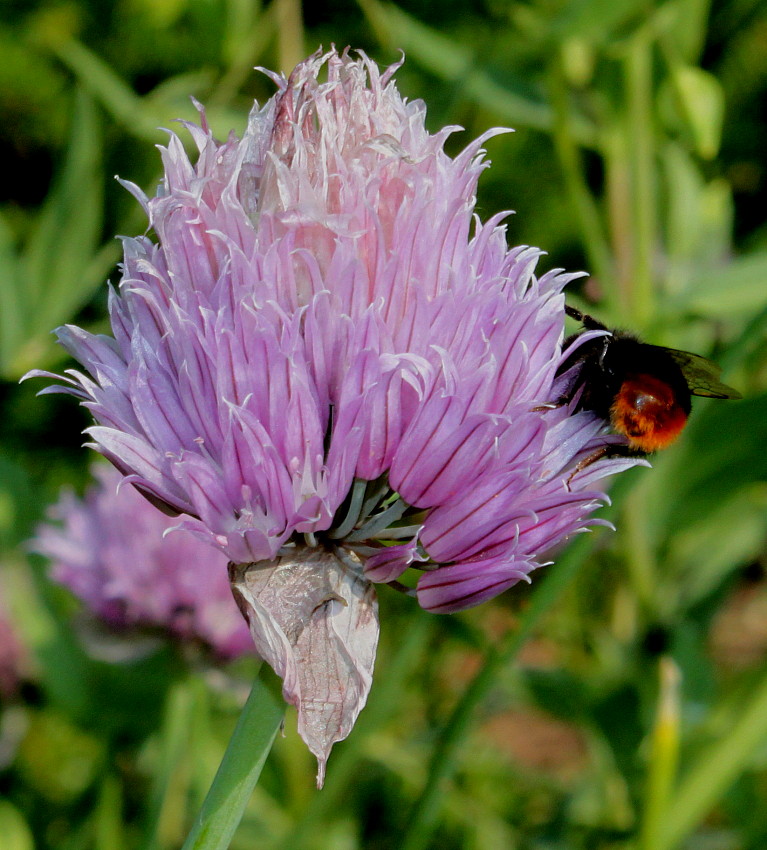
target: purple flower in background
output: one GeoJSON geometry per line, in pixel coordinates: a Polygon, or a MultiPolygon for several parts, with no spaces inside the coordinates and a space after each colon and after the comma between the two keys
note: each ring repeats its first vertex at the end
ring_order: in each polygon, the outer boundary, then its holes
{"type": "Polygon", "coordinates": [[[580,469],[577,464],[611,439],[595,415],[558,404],[564,318],[563,286],[574,276],[555,271],[536,277],[538,249],[507,246],[501,215],[482,223],[474,214],[475,192],[488,131],[453,159],[442,150],[452,127],[431,136],[424,128],[424,103],[403,100],[392,81],[396,66],[381,72],[370,60],[333,52],[308,58],[287,79],[271,74],[279,92],[261,108],[253,109],[244,137],[215,141],[202,114],[201,126],[187,125],[200,154],[193,166],[175,135],[162,151],[166,179],[152,200],[129,185],[144,206],[158,240],[126,238],[122,281],[109,300],[113,338],[67,326],[58,330],[60,342],[89,372],[69,371],[61,390],[80,398],[99,424],[89,429],[92,444],[153,501],[182,516],[177,525],[219,548],[229,558],[233,584],[259,651],[284,679],[284,696],[299,707],[299,729],[320,761],[320,779],[331,744],[347,735],[367,696],[378,635],[373,582],[394,583],[411,566],[421,571],[414,593],[426,610],[449,612],[476,605],[528,577],[551,549],[585,526],[604,498],[598,480],[637,461],[607,457],[580,469]]]}
{"type": "Polygon", "coordinates": [[[96,481],[81,500],[67,491],[49,511],[51,522],[42,524],[33,543],[34,549],[52,560],[52,579],[69,588],[95,614],[111,627],[120,631],[137,627],[159,629],[185,641],[201,641],[222,658],[229,659],[252,651],[252,639],[233,599],[227,578],[225,556],[188,535],[177,533],[163,535],[174,523],[151,505],[129,484],[121,484],[122,476],[109,466],[99,465],[93,469],[96,481]]]}
{"type": "MultiPolygon", "coordinates": [[[[0,702],[12,699],[18,692],[20,685],[28,678],[30,658],[26,647],[14,624],[11,607],[8,603],[7,587],[8,579],[7,569],[4,565],[0,570],[0,702]]],[[[4,760],[0,758],[0,765],[4,760]]]]}

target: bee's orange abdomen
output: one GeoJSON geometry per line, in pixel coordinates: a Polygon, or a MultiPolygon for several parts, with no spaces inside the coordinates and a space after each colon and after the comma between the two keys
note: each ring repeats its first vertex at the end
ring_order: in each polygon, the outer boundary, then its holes
{"type": "Polygon", "coordinates": [[[673,386],[659,378],[646,374],[628,374],[615,398],[610,413],[612,426],[617,432],[626,436],[632,449],[650,453],[668,446],[678,437],[685,425],[688,413],[673,386]]]}

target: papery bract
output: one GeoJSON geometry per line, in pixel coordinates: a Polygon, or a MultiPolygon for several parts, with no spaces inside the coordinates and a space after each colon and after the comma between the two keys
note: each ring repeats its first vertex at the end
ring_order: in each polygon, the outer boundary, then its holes
{"type": "Polygon", "coordinates": [[[250,565],[231,565],[232,585],[262,656],[283,680],[285,697],[289,702],[300,706],[299,732],[319,762],[318,784],[323,785],[326,762],[333,744],[347,737],[370,689],[379,631],[375,591],[352,559],[314,548],[309,552],[287,552],[276,560],[250,565]]]}

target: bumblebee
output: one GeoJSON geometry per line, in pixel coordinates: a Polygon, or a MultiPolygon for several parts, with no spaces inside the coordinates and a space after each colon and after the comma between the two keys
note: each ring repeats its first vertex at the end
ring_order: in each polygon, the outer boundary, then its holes
{"type": "Polygon", "coordinates": [[[584,332],[595,330],[607,331],[605,335],[583,342],[564,362],[558,371],[560,375],[576,369],[567,402],[577,397],[576,410],[591,410],[607,422],[616,433],[626,437],[630,454],[648,454],[667,447],[677,439],[686,424],[691,408],[691,395],[722,399],[742,399],[739,391],[719,381],[720,367],[708,359],[693,353],[649,344],[624,331],[611,330],[595,319],[567,305],[566,314],[580,322],[584,329],[565,340],[565,349],[584,332]]]}

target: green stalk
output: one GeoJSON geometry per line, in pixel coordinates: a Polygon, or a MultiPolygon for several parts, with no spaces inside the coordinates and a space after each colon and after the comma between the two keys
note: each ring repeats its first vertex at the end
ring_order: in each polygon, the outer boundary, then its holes
{"type": "MultiPolygon", "coordinates": [[[[123,797],[121,784],[118,778],[110,773],[103,780],[99,790],[97,807],[95,814],[95,834],[93,844],[94,850],[117,850],[125,846],[125,839],[122,816],[123,797]]],[[[10,846],[16,846],[12,840],[10,846]]]]}
{"type": "Polygon", "coordinates": [[[630,301],[632,318],[642,326],[646,326],[654,312],[654,292],[652,266],[656,243],[656,199],[654,166],[655,162],[653,134],[652,45],[649,31],[639,30],[630,43],[624,65],[628,116],[627,135],[628,149],[631,153],[633,230],[635,237],[633,280],[630,301]]]}
{"type": "Polygon", "coordinates": [[[283,719],[284,707],[259,678],[255,683],[243,709],[220,766],[193,827],[181,850],[226,850],[239,824],[283,719]]]}
{"type": "Polygon", "coordinates": [[[297,64],[305,58],[304,41],[304,30],[302,12],[302,6],[300,0],[274,0],[277,8],[277,23],[278,51],[280,68],[284,73],[289,74],[297,64]]]}
{"type": "Polygon", "coordinates": [[[668,805],[671,798],[678,766],[680,711],[680,672],[671,658],[664,658],[659,661],[660,688],[656,718],[651,735],[645,802],[639,846],[640,850],[655,850],[658,846],[658,835],[662,832],[668,813],[668,805]]]}
{"type": "Polygon", "coordinates": [[[633,278],[635,243],[634,245],[631,203],[631,168],[629,160],[627,133],[617,120],[613,120],[605,130],[603,151],[606,179],[607,218],[609,222],[611,247],[614,260],[614,285],[604,287],[603,300],[608,314],[612,316],[626,316],[629,312],[633,278]]]}
{"type": "Polygon", "coordinates": [[[701,753],[693,767],[688,771],[679,786],[676,796],[669,801],[663,827],[652,850],[672,850],[680,845],[708,813],[719,798],[752,760],[757,750],[767,740],[767,674],[765,674],[749,702],[738,711],[728,733],[718,739],[701,753]]]}
{"type": "Polygon", "coordinates": [[[647,511],[643,498],[643,489],[638,485],[625,499],[620,522],[623,537],[625,558],[629,571],[632,588],[637,599],[645,612],[652,612],[663,608],[658,592],[659,585],[657,564],[655,556],[656,546],[651,533],[647,526],[647,511]]]}
{"type": "Polygon", "coordinates": [[[608,242],[605,234],[597,204],[584,179],[585,170],[582,164],[573,126],[571,112],[568,105],[566,81],[561,66],[561,58],[557,53],[552,61],[549,76],[550,99],[554,115],[552,138],[569,197],[575,212],[575,218],[581,230],[581,235],[587,255],[591,273],[604,283],[612,280],[612,262],[608,242]]]}
{"type": "Polygon", "coordinates": [[[252,0],[238,0],[238,2],[229,4],[225,28],[225,55],[227,62],[227,68],[206,101],[207,106],[227,107],[231,104],[246,81],[253,78],[253,69],[274,37],[278,26],[278,18],[282,11],[276,3],[271,3],[264,9],[259,8],[252,0]]]}

